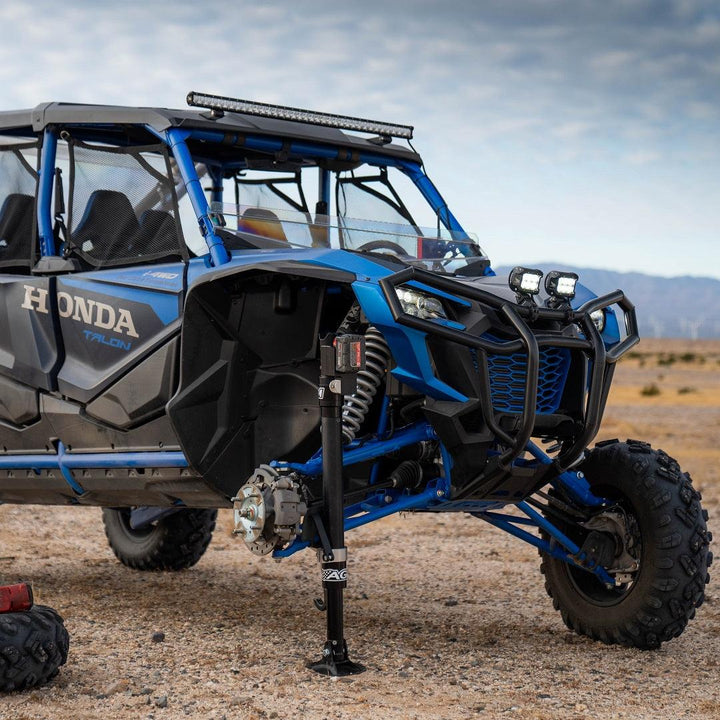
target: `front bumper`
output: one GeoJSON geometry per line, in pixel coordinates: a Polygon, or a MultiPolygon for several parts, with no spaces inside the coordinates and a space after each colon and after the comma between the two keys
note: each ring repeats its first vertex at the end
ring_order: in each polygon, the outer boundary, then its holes
{"type": "MultiPolygon", "coordinates": [[[[409,267],[378,281],[395,323],[418,330],[435,339],[444,340],[469,348],[477,358],[477,392],[483,421],[501,447],[500,453],[493,459],[493,468],[506,473],[525,451],[535,428],[542,397],[538,394],[543,363],[548,354],[578,352],[585,356],[587,369],[586,393],[576,423],[578,429],[570,442],[565,442],[553,463],[553,472],[563,472],[581,459],[584,451],[599,429],[615,365],[618,359],[639,341],[635,308],[620,290],[587,301],[579,308],[549,308],[512,302],[471,284],[414,267],[409,267]],[[504,339],[497,339],[481,328],[474,332],[459,324],[418,318],[404,312],[394,288],[411,281],[422,283],[422,287],[472,302],[501,321],[504,339]],[[497,377],[492,366],[502,365],[502,358],[511,358],[523,354],[524,391],[514,406],[515,420],[510,428],[502,419],[506,407],[498,407],[497,377]],[[612,305],[618,305],[624,316],[626,337],[607,347],[590,316],[593,312],[612,305]],[[560,329],[547,331],[549,325],[560,329]]],[[[461,495],[468,495],[487,481],[487,473],[482,473],[462,489],[461,495]]]]}

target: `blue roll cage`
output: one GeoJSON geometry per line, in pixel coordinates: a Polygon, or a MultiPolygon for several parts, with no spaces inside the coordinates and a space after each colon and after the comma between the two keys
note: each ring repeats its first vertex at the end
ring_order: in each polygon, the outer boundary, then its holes
{"type": "MultiPolygon", "coordinates": [[[[440,442],[444,473],[416,495],[390,489],[369,492],[364,501],[345,507],[345,529],[349,530],[401,511],[445,511],[468,512],[559,559],[594,573],[603,583],[614,587],[615,580],[600,566],[588,567],[588,559],[576,544],[526,502],[513,503],[523,516],[497,512],[508,503],[493,501],[452,501],[450,478],[453,460],[440,442]],[[527,527],[542,530],[549,538],[540,537],[528,532],[527,527]]],[[[205,263],[215,267],[228,263],[232,258],[215,230],[216,226],[187,143],[189,139],[222,144],[225,132],[171,128],[162,133],[147,125],[147,130],[168,146],[176,162],[209,252],[205,263]]],[[[0,456],[0,468],[59,469],[76,496],[85,492],[72,474],[71,469],[129,467],[188,467],[187,458],[180,452],[145,452],[102,454],[67,453],[61,443],[57,455],[0,456]]],[[[375,434],[369,438],[349,444],[344,449],[343,464],[347,466],[380,458],[388,453],[424,440],[439,440],[430,424],[422,421],[394,431],[390,437],[387,431],[387,398],[375,434]]],[[[56,255],[51,206],[58,134],[55,128],[50,127],[44,130],[38,192],[37,217],[41,255],[56,255]]],[[[358,160],[364,164],[396,167],[410,178],[448,230],[464,235],[464,230],[420,165],[400,158],[361,151],[358,160]]],[[[284,142],[280,139],[250,134],[243,137],[245,148],[268,152],[286,151],[310,157],[336,159],[342,151],[332,146],[303,141],[284,142]]],[[[568,470],[553,478],[551,484],[562,487],[573,499],[587,507],[600,508],[608,502],[593,495],[582,473],[568,470]]],[[[305,463],[289,463],[278,460],[271,463],[279,469],[286,469],[310,476],[322,473],[322,455],[319,451],[305,463]]],[[[552,458],[530,441],[526,448],[532,459],[517,459],[514,464],[521,466],[553,463],[552,458]]],[[[320,170],[319,199],[330,203],[330,171],[320,170]]],[[[286,557],[308,546],[308,542],[296,538],[288,547],[274,552],[276,558],[286,557]]],[[[371,484],[377,478],[378,464],[371,474],[371,484]]],[[[213,201],[221,199],[214,192],[213,201]]]]}

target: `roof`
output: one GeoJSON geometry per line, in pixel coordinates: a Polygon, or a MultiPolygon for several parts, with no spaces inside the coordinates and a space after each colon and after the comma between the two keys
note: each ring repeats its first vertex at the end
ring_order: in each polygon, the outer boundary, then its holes
{"type": "Polygon", "coordinates": [[[38,105],[33,109],[0,112],[0,132],[17,131],[22,134],[35,135],[49,125],[120,125],[149,126],[161,133],[170,128],[177,127],[233,133],[265,135],[340,146],[354,150],[400,158],[415,162],[422,162],[418,154],[403,145],[394,144],[380,145],[369,138],[347,133],[341,130],[306,123],[227,112],[221,117],[215,119],[208,110],[178,109],[79,104],[59,102],[51,102],[38,105]]]}

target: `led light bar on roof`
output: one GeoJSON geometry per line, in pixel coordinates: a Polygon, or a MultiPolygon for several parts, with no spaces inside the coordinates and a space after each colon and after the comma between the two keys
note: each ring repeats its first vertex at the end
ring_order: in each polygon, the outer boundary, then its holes
{"type": "Polygon", "coordinates": [[[327,113],[318,112],[289,107],[218,96],[192,91],[187,95],[187,103],[191,106],[207,108],[214,111],[224,111],[313,124],[328,127],[372,133],[385,137],[395,137],[409,139],[413,137],[413,126],[409,126],[327,113]]]}

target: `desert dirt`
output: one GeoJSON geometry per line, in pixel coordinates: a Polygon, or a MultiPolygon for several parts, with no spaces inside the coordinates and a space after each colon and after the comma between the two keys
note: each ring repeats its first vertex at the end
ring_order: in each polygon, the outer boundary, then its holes
{"type": "MultiPolygon", "coordinates": [[[[480,717],[553,718],[720,718],[720,594],[717,582],[709,585],[706,602],[683,635],[653,653],[600,644],[567,631],[544,591],[535,550],[472,517],[395,515],[348,534],[350,583],[346,595],[346,634],[353,659],[367,665],[367,673],[347,679],[328,679],[307,671],[305,661],[319,658],[326,618],[311,603],[321,592],[318,566],[312,553],[301,553],[279,564],[252,555],[232,536],[230,511],[222,511],[212,545],[196,567],[180,573],[138,573],[119,565],[105,542],[99,509],[1,506],[0,511],[0,577],[7,582],[31,580],[40,602],[54,606],[64,617],[71,636],[70,658],[48,687],[0,697],[0,719],[173,718],[446,719],[480,717]],[[165,634],[162,643],[151,640],[157,631],[165,634]]],[[[720,342],[643,341],[630,358],[621,362],[599,439],[613,437],[644,439],[674,455],[692,476],[710,514],[710,528],[720,533],[720,342]]]]}

